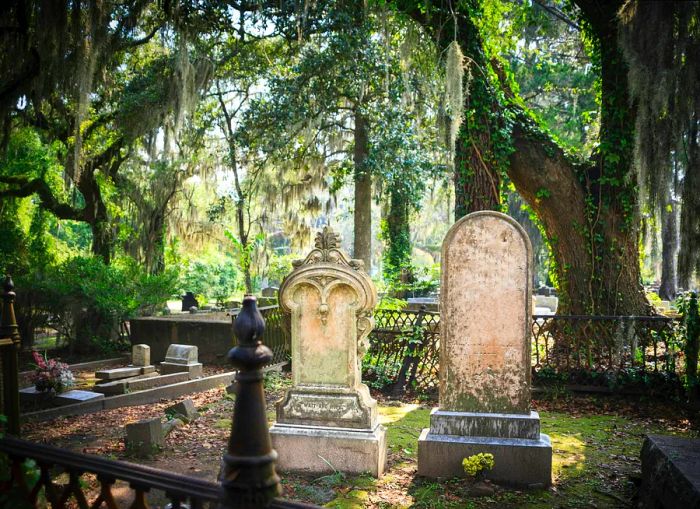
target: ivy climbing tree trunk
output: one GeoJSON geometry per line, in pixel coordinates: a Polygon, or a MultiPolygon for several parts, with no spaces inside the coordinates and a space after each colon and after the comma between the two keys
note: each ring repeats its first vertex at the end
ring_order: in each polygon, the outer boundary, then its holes
{"type": "MultiPolygon", "coordinates": [[[[411,245],[409,220],[410,208],[409,201],[398,185],[399,189],[391,189],[389,193],[389,211],[383,225],[382,236],[388,244],[383,259],[383,271],[386,280],[394,283],[409,284],[413,276],[411,268],[411,245]]],[[[401,288],[394,297],[405,298],[405,291],[401,288]]]]}
{"type": "MultiPolygon", "coordinates": [[[[471,78],[467,84],[468,92],[466,96],[464,108],[464,119],[457,134],[454,158],[455,212],[456,219],[475,211],[484,210],[499,210],[501,206],[501,175],[506,161],[505,154],[498,151],[498,144],[505,145],[498,135],[500,122],[497,102],[486,78],[487,64],[478,31],[470,16],[464,16],[457,32],[457,40],[467,59],[465,64],[470,70],[471,78]]],[[[477,15],[481,13],[480,1],[470,0],[468,4],[470,11],[477,15]]]]}
{"type": "Polygon", "coordinates": [[[353,160],[354,164],[354,243],[353,254],[354,258],[363,260],[367,271],[371,270],[371,251],[372,237],[371,218],[372,184],[371,175],[365,166],[369,150],[368,124],[358,105],[355,111],[354,146],[353,160]]]}
{"type": "MultiPolygon", "coordinates": [[[[517,100],[506,101],[514,120],[511,133],[512,149],[504,167],[516,188],[541,220],[551,245],[560,297],[559,314],[648,314],[650,309],[641,285],[638,248],[638,223],[635,181],[631,166],[636,108],[629,103],[627,68],[617,43],[617,14],[621,1],[601,2],[593,0],[576,0],[593,44],[601,79],[601,123],[599,148],[590,161],[579,164],[567,157],[562,149],[544,132],[518,104],[517,100]]],[[[443,7],[426,8],[413,0],[396,4],[430,31],[444,48],[440,35],[444,27],[451,27],[455,22],[457,36],[467,49],[466,56],[477,60],[481,46],[479,34],[470,16],[480,13],[480,0],[468,0],[453,12],[443,7]]],[[[464,179],[464,185],[455,185],[456,202],[463,204],[456,211],[457,218],[474,206],[471,191],[477,189],[475,197],[488,196],[488,179],[464,179]]],[[[473,172],[482,167],[494,169],[503,153],[497,150],[489,158],[480,150],[473,153],[479,164],[465,166],[466,171],[473,172]],[[480,167],[479,155],[486,164],[480,167]]],[[[465,133],[469,127],[469,119],[483,106],[473,101],[465,103],[465,133]]],[[[480,70],[474,68],[472,88],[478,86],[480,70]]],[[[501,86],[508,97],[515,98],[502,79],[501,86]]],[[[491,133],[500,131],[492,125],[491,133]]],[[[491,137],[491,146],[498,146],[491,137]]]]}

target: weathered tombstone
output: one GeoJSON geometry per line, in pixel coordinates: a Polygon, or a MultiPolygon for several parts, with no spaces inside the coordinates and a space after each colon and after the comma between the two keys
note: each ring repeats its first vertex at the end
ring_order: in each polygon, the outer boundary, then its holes
{"type": "Polygon", "coordinates": [[[261,293],[262,297],[277,297],[279,290],[279,288],[275,287],[267,287],[262,289],[261,293]]]}
{"type": "Polygon", "coordinates": [[[132,346],[132,366],[150,366],[150,346],[145,344],[138,344],[132,346]]]}
{"type": "Polygon", "coordinates": [[[193,292],[187,291],[181,298],[181,311],[189,311],[193,307],[198,308],[199,304],[194,296],[193,292]]]}
{"type": "Polygon", "coordinates": [[[376,290],[361,261],[349,259],[339,248],[339,238],[326,226],[323,231],[317,234],[315,247],[303,261],[295,261],[293,270],[284,281],[280,289],[280,306],[291,315],[292,357],[293,386],[277,405],[277,420],[270,430],[274,447],[280,456],[277,465],[280,470],[319,473],[338,471],[353,473],[369,472],[376,476],[383,474],[386,460],[386,429],[378,424],[376,401],[371,398],[367,386],[361,382],[360,363],[366,349],[366,339],[373,326],[372,311],[376,303],[376,290]]]}
{"type": "Polygon", "coordinates": [[[202,364],[198,362],[198,350],[197,346],[191,345],[171,344],[168,349],[164,361],[160,363],[160,371],[162,375],[181,372],[188,372],[191,379],[202,376],[203,369],[202,364]]]}
{"type": "Polygon", "coordinates": [[[158,449],[164,445],[164,439],[163,426],[160,418],[151,418],[132,423],[126,425],[126,435],[125,444],[128,450],[138,456],[146,456],[154,454],[158,449]]]}
{"type": "Polygon", "coordinates": [[[418,446],[418,474],[430,477],[464,476],[462,459],[478,453],[494,454],[495,467],[485,475],[494,480],[521,486],[548,486],[551,481],[551,444],[548,436],[540,433],[539,415],[530,409],[530,341],[532,258],[530,241],[522,228],[511,218],[501,213],[486,211],[470,214],[455,223],[447,233],[442,246],[440,377],[440,407],[432,410],[430,427],[421,433],[418,446]]]}

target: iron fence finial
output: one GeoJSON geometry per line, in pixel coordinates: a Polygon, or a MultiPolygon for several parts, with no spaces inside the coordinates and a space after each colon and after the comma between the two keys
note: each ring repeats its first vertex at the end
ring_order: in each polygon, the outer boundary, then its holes
{"type": "Polygon", "coordinates": [[[266,324],[257,308],[256,299],[253,295],[246,295],[243,300],[242,308],[234,324],[234,332],[238,340],[238,345],[229,351],[228,358],[239,370],[236,376],[237,389],[227,453],[224,456],[224,468],[222,482],[222,508],[249,509],[267,507],[280,493],[280,480],[275,471],[276,452],[272,448],[266,413],[266,406],[263,387],[263,373],[261,368],[272,360],[273,355],[271,350],[260,341],[266,324]]]}

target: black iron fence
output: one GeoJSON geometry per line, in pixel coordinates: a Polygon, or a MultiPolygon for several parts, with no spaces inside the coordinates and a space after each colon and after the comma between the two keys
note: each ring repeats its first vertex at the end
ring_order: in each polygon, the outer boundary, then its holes
{"type": "MultiPolygon", "coordinates": [[[[637,382],[653,374],[659,374],[666,379],[677,378],[682,343],[678,320],[661,316],[588,316],[534,315],[532,321],[532,358],[533,378],[536,383],[561,382],[594,385],[612,385],[637,382]]],[[[365,379],[371,385],[397,396],[410,389],[420,392],[436,391],[438,385],[439,355],[439,313],[426,311],[385,310],[375,310],[375,328],[369,336],[370,346],[363,363],[365,379]]]]}
{"type": "Polygon", "coordinates": [[[15,298],[14,285],[11,278],[7,276],[3,283],[2,306],[0,310],[0,408],[0,412],[7,420],[7,428],[10,433],[19,434],[19,409],[18,354],[21,342],[14,312],[14,302],[15,298]]]}
{"type": "MultiPolygon", "coordinates": [[[[283,313],[277,305],[260,307],[259,310],[266,324],[265,343],[273,352],[272,364],[276,364],[288,362],[291,356],[291,341],[290,334],[289,317],[283,313]]],[[[241,310],[237,309],[231,312],[232,322],[235,326],[236,319],[241,310]]]]}

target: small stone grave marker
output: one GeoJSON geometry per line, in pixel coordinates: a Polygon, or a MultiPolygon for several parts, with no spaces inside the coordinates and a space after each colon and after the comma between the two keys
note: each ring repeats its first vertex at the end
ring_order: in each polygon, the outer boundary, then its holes
{"type": "Polygon", "coordinates": [[[144,367],[150,365],[150,346],[145,344],[138,344],[132,346],[132,366],[144,367]]]}
{"type": "Polygon", "coordinates": [[[139,456],[150,455],[157,451],[159,447],[163,447],[164,441],[163,425],[160,418],[151,418],[132,423],[126,425],[126,438],[125,443],[128,450],[139,456]]]}
{"type": "Polygon", "coordinates": [[[165,414],[184,418],[186,422],[190,422],[198,418],[199,414],[196,409],[192,400],[190,399],[186,399],[181,402],[171,406],[165,409],[165,414]]]}

